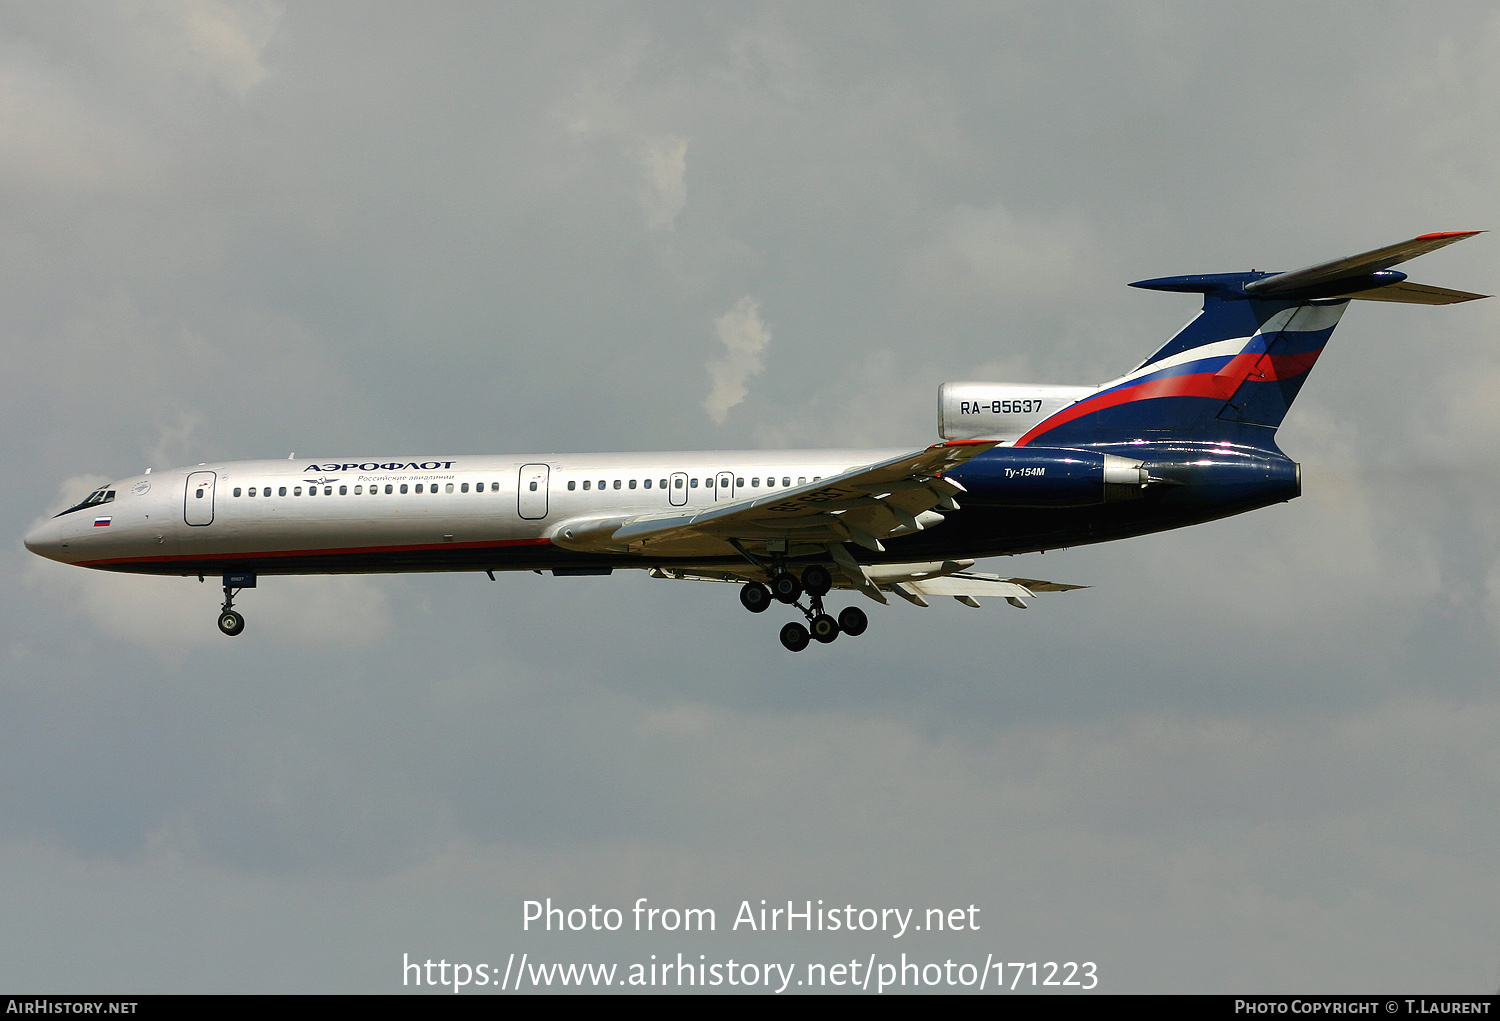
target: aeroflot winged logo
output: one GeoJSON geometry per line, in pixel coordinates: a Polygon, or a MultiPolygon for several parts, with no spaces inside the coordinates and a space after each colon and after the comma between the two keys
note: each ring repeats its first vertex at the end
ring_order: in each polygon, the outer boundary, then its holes
{"type": "Polygon", "coordinates": [[[455,462],[451,461],[427,461],[422,463],[412,462],[400,462],[378,463],[373,462],[357,463],[345,463],[313,464],[306,467],[304,472],[363,471],[367,472],[379,470],[394,471],[435,470],[439,468],[451,469],[455,462]]]}

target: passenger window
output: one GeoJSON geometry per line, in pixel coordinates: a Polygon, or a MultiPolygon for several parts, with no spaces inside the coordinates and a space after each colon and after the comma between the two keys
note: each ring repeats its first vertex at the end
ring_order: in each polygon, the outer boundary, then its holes
{"type": "Polygon", "coordinates": [[[460,493],[469,493],[469,483],[466,482],[461,484],[460,493]]]}
{"type": "Polygon", "coordinates": [[[242,495],[241,488],[237,487],[233,491],[233,496],[237,498],[242,495]]]}
{"type": "Polygon", "coordinates": [[[299,486],[294,488],[294,495],[298,496],[302,495],[302,488],[299,486]]]}
{"type": "Polygon", "coordinates": [[[203,499],[204,492],[203,488],[196,489],[196,498],[203,499]]]}
{"type": "Polygon", "coordinates": [[[805,477],[798,477],[797,483],[800,487],[800,485],[805,485],[807,481],[805,477]]]}
{"type": "Polygon", "coordinates": [[[784,477],[782,480],[782,486],[791,486],[791,481],[790,477],[784,477]]]}
{"type": "Polygon", "coordinates": [[[683,480],[680,478],[674,480],[674,488],[680,489],[683,488],[683,480]]]}
{"type": "Polygon", "coordinates": [[[736,485],[741,487],[745,486],[745,479],[741,477],[736,479],[736,485]]]}
{"type": "MultiPolygon", "coordinates": [[[[346,485],[340,485],[339,490],[339,495],[348,495],[348,489],[346,485]]],[[[266,494],[269,495],[269,490],[266,494]]]]}
{"type": "Polygon", "coordinates": [[[423,484],[415,484],[415,493],[420,494],[424,492],[423,484]]]}
{"type": "Polygon", "coordinates": [[[451,483],[447,483],[445,487],[445,492],[450,493],[454,492],[454,485],[451,483]]]}
{"type": "MultiPolygon", "coordinates": [[[[665,478],[659,481],[659,488],[663,489],[668,488],[668,482],[665,478]]],[[[680,483],[679,486],[680,489],[680,483]]]]}
{"type": "Polygon", "coordinates": [[[538,483],[535,481],[531,481],[529,484],[529,490],[535,493],[538,489],[538,483]]]}
{"type": "Polygon", "coordinates": [[[407,484],[400,484],[399,490],[401,494],[405,494],[408,492],[408,488],[407,484]]]}
{"type": "Polygon", "coordinates": [[[391,484],[386,484],[384,490],[385,494],[389,495],[393,493],[393,488],[391,484]]]}
{"type": "Polygon", "coordinates": [[[590,490],[591,486],[591,480],[583,480],[583,488],[585,491],[590,490]]]}
{"type": "Polygon", "coordinates": [[[707,488],[714,488],[715,483],[714,479],[710,478],[704,478],[704,486],[707,488]]]}
{"type": "Polygon", "coordinates": [[[324,496],[332,496],[332,486],[324,486],[324,496]]]}
{"type": "Polygon", "coordinates": [[[576,488],[576,480],[570,480],[567,484],[567,489],[570,491],[574,491],[576,488]]]}
{"type": "Polygon", "coordinates": [[[287,495],[287,487],[283,486],[278,489],[278,495],[284,497],[287,495]]]}
{"type": "Polygon", "coordinates": [[[637,480],[632,479],[629,481],[628,488],[634,491],[637,487],[637,480]]]}
{"type": "MultiPolygon", "coordinates": [[[[689,480],[689,488],[698,488],[699,481],[696,477],[689,480]]],[[[200,493],[201,496],[201,490],[200,493]]]]}
{"type": "Polygon", "coordinates": [[[498,492],[500,487],[498,482],[493,482],[495,483],[491,483],[491,492],[498,492]]]}
{"type": "Polygon", "coordinates": [[[598,480],[598,489],[602,490],[606,488],[606,480],[598,480]]]}
{"type": "Polygon", "coordinates": [[[652,489],[652,479],[645,479],[643,484],[645,489],[652,489]]]}
{"type": "Polygon", "coordinates": [[[356,485],[354,488],[354,495],[363,495],[363,489],[361,485],[356,485]]]}
{"type": "Polygon", "coordinates": [[[760,484],[760,479],[757,477],[753,477],[751,480],[751,484],[752,488],[759,488],[760,484]]]}
{"type": "Polygon", "coordinates": [[[618,490],[622,489],[622,481],[616,478],[613,482],[613,489],[618,490]]]}

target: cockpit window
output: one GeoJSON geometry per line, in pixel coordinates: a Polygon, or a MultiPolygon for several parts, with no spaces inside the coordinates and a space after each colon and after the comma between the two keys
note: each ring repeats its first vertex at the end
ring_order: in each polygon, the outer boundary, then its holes
{"type": "Polygon", "coordinates": [[[102,488],[93,493],[83,501],[60,512],[56,516],[62,516],[80,510],[111,502],[115,499],[116,491],[102,488]]]}

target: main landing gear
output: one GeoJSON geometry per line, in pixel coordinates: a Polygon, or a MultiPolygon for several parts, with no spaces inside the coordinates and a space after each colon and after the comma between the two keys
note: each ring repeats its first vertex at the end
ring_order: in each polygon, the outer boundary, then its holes
{"type": "Polygon", "coordinates": [[[801,578],[784,569],[772,575],[769,586],[755,581],[745,584],[740,591],[740,602],[751,612],[760,613],[769,608],[773,599],[800,609],[809,622],[806,626],[798,622],[787,623],[780,631],[780,643],[791,652],[801,652],[813,639],[825,645],[832,642],[842,633],[857,637],[868,628],[868,617],[857,607],[846,607],[836,618],[824,611],[823,598],[832,589],[833,579],[826,566],[815,564],[804,569],[801,578]],[[804,606],[799,600],[804,593],[809,596],[809,605],[804,606]]]}
{"type": "Polygon", "coordinates": [[[245,618],[233,608],[234,597],[243,589],[256,587],[256,578],[254,574],[225,574],[223,578],[223,589],[225,598],[218,619],[218,626],[222,633],[228,636],[237,636],[245,629],[245,618]]]}

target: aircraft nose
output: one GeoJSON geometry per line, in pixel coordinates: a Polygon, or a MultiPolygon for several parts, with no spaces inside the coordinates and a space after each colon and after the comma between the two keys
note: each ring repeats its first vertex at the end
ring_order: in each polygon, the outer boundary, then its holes
{"type": "Polygon", "coordinates": [[[54,522],[46,521],[33,528],[24,535],[23,542],[28,550],[38,555],[56,560],[62,550],[60,534],[54,522]]]}

